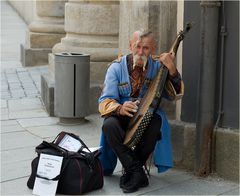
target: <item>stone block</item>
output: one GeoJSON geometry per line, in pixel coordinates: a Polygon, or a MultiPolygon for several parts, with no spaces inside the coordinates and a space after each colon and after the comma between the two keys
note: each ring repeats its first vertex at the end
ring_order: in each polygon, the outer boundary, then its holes
{"type": "Polygon", "coordinates": [[[176,167],[180,168],[184,168],[190,170],[194,170],[195,158],[195,140],[196,140],[195,136],[196,130],[195,125],[189,123],[185,123],[175,120],[171,120],[170,123],[171,128],[172,132],[172,143],[173,147],[174,163],[176,167]]]}
{"type": "Polygon", "coordinates": [[[239,182],[239,134],[239,130],[234,131],[230,130],[218,129],[216,133],[216,172],[218,175],[227,179],[239,182]]]}
{"type": "MultiPolygon", "coordinates": [[[[5,164],[1,164],[1,167],[4,168],[1,173],[1,182],[9,181],[13,180],[17,178],[21,178],[25,177],[29,175],[31,171],[30,172],[31,164],[31,160],[23,160],[25,161],[14,162],[5,164]]],[[[33,149],[34,151],[34,148],[33,149]]]]}
{"type": "MultiPolygon", "coordinates": [[[[32,160],[36,155],[35,149],[36,148],[32,146],[30,147],[26,147],[9,150],[6,150],[1,152],[1,164],[3,164],[7,165],[7,164],[19,162],[27,160],[32,160]]],[[[31,161],[29,161],[30,164],[31,161]]]]}
{"type": "Polygon", "coordinates": [[[55,55],[53,53],[49,53],[48,56],[48,70],[50,77],[55,78],[55,55]]]}
{"type": "Polygon", "coordinates": [[[1,125],[1,133],[13,132],[24,131],[24,128],[22,127],[18,124],[14,125],[6,125],[8,126],[1,125]]]}
{"type": "MultiPolygon", "coordinates": [[[[191,178],[187,180],[183,179],[176,183],[172,183],[171,186],[166,186],[150,191],[146,194],[144,195],[176,195],[177,192],[177,195],[219,195],[224,194],[225,196],[226,191],[236,189],[236,184],[234,183],[228,183],[224,182],[222,183],[219,181],[214,181],[210,178],[205,179],[199,178],[191,178]]],[[[183,178],[186,175],[182,175],[183,178]]]]}
{"type": "Polygon", "coordinates": [[[99,84],[90,84],[90,93],[89,102],[90,110],[90,114],[98,113],[98,99],[100,96],[102,90],[99,84]]]}
{"type": "Polygon", "coordinates": [[[171,123],[171,128],[172,132],[171,137],[173,138],[171,138],[173,142],[172,141],[173,153],[174,161],[175,165],[177,165],[182,162],[183,156],[184,137],[184,127],[180,125],[177,121],[170,121],[171,123]]]}
{"type": "Polygon", "coordinates": [[[90,83],[98,83],[103,84],[106,71],[108,67],[109,63],[110,62],[90,62],[90,83]]]}
{"type": "Polygon", "coordinates": [[[183,155],[183,159],[182,163],[184,167],[190,169],[190,170],[194,170],[195,159],[195,155],[196,139],[196,128],[195,124],[193,124],[187,123],[189,124],[185,124],[184,129],[184,144],[183,155]]]}
{"type": "MultiPolygon", "coordinates": [[[[218,129],[216,133],[215,160],[212,166],[216,170],[212,171],[219,176],[225,179],[239,182],[239,134],[238,130],[218,129]]],[[[191,123],[186,123],[175,121],[170,120],[169,122],[171,127],[172,133],[172,143],[173,147],[174,163],[176,167],[180,168],[184,168],[193,171],[195,163],[196,157],[195,151],[196,145],[196,125],[191,123]]]]}
{"type": "Polygon", "coordinates": [[[30,48],[26,48],[25,45],[21,44],[20,43],[20,48],[21,58],[22,66],[26,67],[31,66],[35,66],[44,65],[48,64],[48,53],[51,53],[51,48],[35,49],[30,48]]]}
{"type": "MultiPolygon", "coordinates": [[[[19,178],[12,180],[4,182],[1,183],[1,195],[32,195],[32,190],[30,189],[26,186],[27,182],[27,181],[29,177],[25,177],[23,178],[19,178]]],[[[28,171],[28,175],[30,175],[30,171],[28,171]]],[[[28,166],[30,169],[30,164],[28,166]]]]}
{"type": "Polygon", "coordinates": [[[45,107],[50,116],[54,116],[54,85],[55,85],[53,80],[52,78],[47,75],[49,74],[43,74],[41,77],[41,97],[45,107]]]}
{"type": "Polygon", "coordinates": [[[51,48],[57,43],[61,42],[61,37],[62,39],[65,35],[65,32],[64,34],[50,33],[39,33],[29,32],[29,35],[30,43],[29,47],[34,49],[35,48],[51,48]]]}
{"type": "Polygon", "coordinates": [[[164,110],[166,114],[168,119],[172,120],[175,119],[176,113],[176,102],[165,100],[167,99],[162,99],[160,105],[160,107],[164,110]]]}
{"type": "Polygon", "coordinates": [[[38,126],[42,126],[56,124],[58,122],[58,118],[52,117],[45,117],[41,118],[34,118],[34,122],[32,118],[26,119],[19,119],[17,120],[19,124],[23,127],[29,127],[38,126]]]}
{"type": "Polygon", "coordinates": [[[40,143],[41,143],[41,139],[39,137],[32,135],[32,134],[25,131],[20,131],[22,132],[11,132],[5,133],[1,135],[2,140],[1,149],[2,151],[6,150],[19,149],[17,148],[32,147],[30,146],[34,147],[40,143]]]}
{"type": "Polygon", "coordinates": [[[38,98],[23,98],[25,99],[14,100],[10,100],[8,101],[9,111],[10,113],[16,111],[24,111],[38,109],[42,109],[42,104],[40,99],[38,98]]]}

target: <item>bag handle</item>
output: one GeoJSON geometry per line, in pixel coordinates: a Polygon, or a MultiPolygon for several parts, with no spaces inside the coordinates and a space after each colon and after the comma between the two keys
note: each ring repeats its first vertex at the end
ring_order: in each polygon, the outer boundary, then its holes
{"type": "Polygon", "coordinates": [[[80,137],[72,133],[62,132],[58,135],[63,134],[67,134],[78,140],[82,145],[83,146],[79,149],[78,153],[74,153],[73,156],[73,157],[80,158],[85,158],[86,162],[87,160],[88,166],[89,166],[92,171],[95,164],[94,158],[95,159],[96,158],[94,157],[99,155],[99,153],[95,153],[91,152],[89,148],[87,146],[83,141],[83,140],[80,139],[80,137]],[[84,152],[83,150],[85,147],[88,151],[89,152],[84,152]],[[81,155],[82,153],[82,157],[81,155]]]}
{"type": "Polygon", "coordinates": [[[82,146],[79,150],[78,152],[80,152],[78,153],[82,152],[83,148],[86,148],[90,154],[91,153],[92,153],[87,146],[83,141],[84,140],[81,140],[79,136],[75,135],[75,134],[62,131],[62,132],[59,133],[53,141],[52,143],[56,142],[58,138],[62,139],[66,134],[76,139],[80,142],[82,146]]]}

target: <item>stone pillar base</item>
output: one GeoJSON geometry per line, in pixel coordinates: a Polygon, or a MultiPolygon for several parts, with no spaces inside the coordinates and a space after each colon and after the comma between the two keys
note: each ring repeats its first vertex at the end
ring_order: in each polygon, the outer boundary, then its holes
{"type": "Polygon", "coordinates": [[[47,65],[48,63],[48,53],[51,53],[51,48],[42,48],[44,49],[36,48],[37,49],[31,48],[27,48],[25,45],[21,44],[20,43],[20,48],[21,60],[22,66],[27,67],[32,66],[47,65]]]}
{"type": "MultiPolygon", "coordinates": [[[[54,111],[54,93],[55,81],[47,74],[41,76],[41,97],[46,109],[46,110],[50,116],[55,116],[54,111]]],[[[99,84],[90,84],[90,88],[89,103],[90,109],[89,107],[90,114],[97,113],[98,113],[98,97],[100,96],[101,92],[101,85],[99,84]]]]}

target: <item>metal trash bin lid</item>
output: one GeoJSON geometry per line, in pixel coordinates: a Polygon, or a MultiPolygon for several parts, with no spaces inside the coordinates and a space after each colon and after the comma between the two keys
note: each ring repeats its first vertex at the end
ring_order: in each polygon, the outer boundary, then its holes
{"type": "Polygon", "coordinates": [[[60,56],[68,57],[72,57],[77,56],[75,57],[84,56],[91,56],[88,54],[79,53],[69,52],[62,52],[60,53],[56,53],[53,55],[60,56]]]}

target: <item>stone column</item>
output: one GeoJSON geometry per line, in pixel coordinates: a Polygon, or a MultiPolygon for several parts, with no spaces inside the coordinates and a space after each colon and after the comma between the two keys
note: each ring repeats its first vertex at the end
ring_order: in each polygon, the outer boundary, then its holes
{"type": "Polygon", "coordinates": [[[53,48],[53,53],[66,51],[70,52],[83,53],[87,53],[91,55],[90,75],[90,81],[95,83],[102,82],[104,77],[107,64],[116,58],[118,54],[118,42],[119,20],[119,1],[114,1],[80,0],[82,1],[74,0],[70,0],[66,3],[65,12],[65,25],[66,37],[62,38],[61,43],[56,44],[53,48]]]}
{"type": "Polygon", "coordinates": [[[64,25],[64,8],[66,0],[53,0],[49,1],[36,0],[36,13],[37,17],[29,26],[26,37],[26,41],[25,45],[21,45],[21,59],[23,66],[31,66],[48,64],[48,53],[50,53],[53,46],[61,40],[61,38],[65,36],[64,25]]]}
{"type": "MultiPolygon", "coordinates": [[[[155,34],[157,43],[156,55],[169,50],[175,38],[177,33],[176,29],[177,23],[177,1],[158,1],[144,0],[142,1],[120,1],[120,19],[119,42],[119,50],[124,54],[129,53],[129,39],[134,31],[142,28],[151,30],[155,34]]],[[[175,118],[175,103],[171,103],[163,100],[161,103],[167,113],[168,117],[175,118]]]]}
{"type": "MultiPolygon", "coordinates": [[[[42,92],[50,92],[50,89],[54,89],[55,68],[54,53],[66,52],[75,53],[81,53],[90,54],[90,113],[95,113],[98,111],[97,100],[101,92],[101,88],[107,67],[108,64],[118,56],[118,43],[119,21],[119,1],[115,0],[114,1],[82,0],[70,0],[65,5],[65,26],[66,36],[60,40],[62,41],[55,45],[52,50],[52,54],[49,55],[49,72],[48,76],[42,76],[42,92]]],[[[45,96],[45,106],[49,105],[53,106],[53,97],[49,96],[45,96]]],[[[54,115],[53,113],[54,109],[52,107],[48,110],[50,114],[54,115]]],[[[55,90],[51,90],[52,93],[55,90]]]]}

